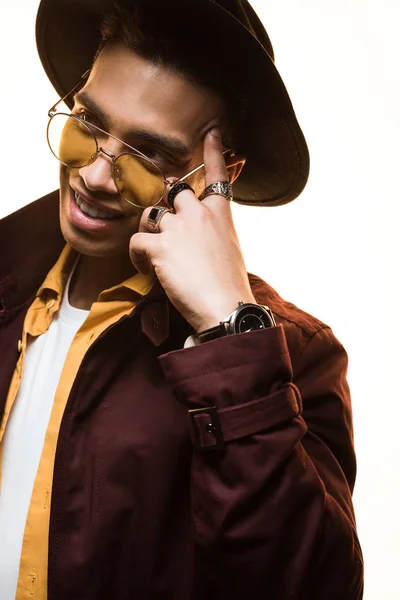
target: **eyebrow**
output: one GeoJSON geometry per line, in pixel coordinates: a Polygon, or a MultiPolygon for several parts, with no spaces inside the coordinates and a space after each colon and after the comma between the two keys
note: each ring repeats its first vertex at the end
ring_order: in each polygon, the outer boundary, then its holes
{"type": "MultiPolygon", "coordinates": [[[[162,134],[142,129],[130,128],[123,133],[124,137],[128,140],[132,139],[136,141],[141,141],[159,146],[176,155],[182,160],[191,158],[192,154],[181,140],[162,134]]],[[[85,106],[104,124],[106,128],[110,128],[110,122],[109,118],[88,93],[84,91],[80,91],[74,95],[74,100],[85,106]]]]}

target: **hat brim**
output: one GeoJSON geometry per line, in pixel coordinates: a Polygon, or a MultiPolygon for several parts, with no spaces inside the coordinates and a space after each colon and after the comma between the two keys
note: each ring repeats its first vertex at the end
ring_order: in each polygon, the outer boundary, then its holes
{"type": "MultiPolygon", "coordinates": [[[[273,61],[260,43],[238,19],[212,0],[171,0],[167,3],[161,0],[145,0],[146,9],[153,11],[161,23],[174,23],[175,30],[182,30],[195,17],[197,23],[204,23],[205,36],[201,42],[215,45],[217,62],[219,52],[228,45],[235,68],[235,79],[246,91],[248,99],[248,117],[242,148],[238,149],[247,159],[243,172],[234,185],[234,200],[241,204],[260,206],[274,206],[289,203],[301,193],[307,181],[309,170],[309,154],[303,134],[298,123],[287,91],[273,61]]],[[[39,55],[45,71],[60,97],[65,95],[78,81],[81,76],[91,65],[100,41],[100,25],[104,17],[112,9],[112,0],[41,0],[36,21],[36,38],[39,55]]],[[[132,7],[139,0],[131,0],[132,7]]]]}

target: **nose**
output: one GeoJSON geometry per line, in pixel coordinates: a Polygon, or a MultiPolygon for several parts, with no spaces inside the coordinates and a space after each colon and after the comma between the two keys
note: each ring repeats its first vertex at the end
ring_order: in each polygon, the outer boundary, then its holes
{"type": "Polygon", "coordinates": [[[83,180],[87,189],[94,192],[105,192],[109,194],[120,194],[114,180],[113,173],[113,154],[101,147],[96,159],[89,165],[79,169],[79,174],[83,180]]]}

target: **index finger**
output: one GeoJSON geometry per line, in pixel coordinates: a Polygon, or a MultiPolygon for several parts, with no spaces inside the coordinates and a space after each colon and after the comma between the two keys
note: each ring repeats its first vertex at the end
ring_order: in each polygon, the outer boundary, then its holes
{"type": "Polygon", "coordinates": [[[204,160],[206,180],[206,187],[213,183],[220,182],[224,182],[229,180],[228,170],[227,169],[223,152],[223,148],[221,134],[218,127],[213,127],[207,134],[204,141],[204,160]]]}

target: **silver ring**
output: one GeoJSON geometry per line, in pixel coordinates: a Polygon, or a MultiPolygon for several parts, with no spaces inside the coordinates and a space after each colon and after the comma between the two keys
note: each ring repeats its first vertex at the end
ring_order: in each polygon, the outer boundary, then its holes
{"type": "Polygon", "coordinates": [[[229,201],[233,200],[233,192],[232,185],[227,181],[222,182],[216,182],[207,186],[202,198],[212,195],[219,195],[225,197],[229,201]]]}
{"type": "Polygon", "coordinates": [[[154,206],[151,210],[148,216],[147,221],[147,227],[153,232],[158,233],[160,232],[159,228],[161,220],[166,212],[172,213],[172,210],[170,208],[163,206],[154,206]]]}

